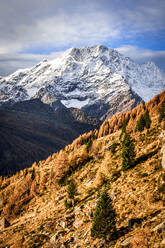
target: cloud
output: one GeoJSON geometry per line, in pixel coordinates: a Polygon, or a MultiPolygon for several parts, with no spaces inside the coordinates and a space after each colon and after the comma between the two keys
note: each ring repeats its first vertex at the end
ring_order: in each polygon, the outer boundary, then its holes
{"type": "MultiPolygon", "coordinates": [[[[30,0],[26,1],[22,0],[6,0],[1,2],[0,13],[0,74],[4,75],[11,72],[16,69],[22,67],[30,66],[39,61],[40,55],[34,55],[42,53],[50,54],[54,51],[59,51],[74,46],[78,47],[86,45],[103,44],[108,44],[112,47],[121,46],[123,41],[127,40],[126,44],[134,44],[131,42],[133,38],[136,46],[136,40],[148,34],[158,40],[161,31],[163,33],[162,37],[165,37],[164,32],[165,14],[164,16],[165,0],[140,0],[136,1],[128,0],[101,0],[83,0],[30,0]]],[[[159,59],[163,65],[164,58],[163,55],[151,55],[147,57],[147,52],[145,52],[147,58],[154,58],[155,61],[159,59]]],[[[162,43],[164,42],[164,38],[162,38],[162,43]]],[[[141,54],[145,59],[143,52],[141,54]]]]}
{"type": "Polygon", "coordinates": [[[156,63],[161,69],[165,71],[165,51],[156,51],[148,49],[138,48],[140,47],[129,45],[125,45],[127,46],[122,46],[118,48],[115,49],[122,54],[131,58],[137,62],[139,63],[143,63],[148,61],[152,61],[156,63]]]}
{"type": "MultiPolygon", "coordinates": [[[[0,44],[0,53],[8,53],[9,51],[14,52],[22,50],[34,49],[36,47],[47,47],[58,48],[64,46],[87,44],[102,42],[112,37],[116,37],[121,33],[116,23],[116,16],[111,12],[111,16],[98,8],[98,5],[89,4],[79,5],[73,1],[69,2],[75,7],[73,9],[67,8],[68,4],[65,5],[63,0],[60,6],[53,4],[53,1],[48,0],[49,6],[44,12],[43,8],[46,1],[41,1],[38,7],[41,5],[41,9],[36,11],[34,10],[37,8],[36,3],[38,0],[26,2],[31,2],[31,6],[29,9],[29,4],[22,5],[20,0],[14,0],[15,3],[14,10],[11,10],[12,5],[8,5],[9,9],[4,16],[4,10],[7,4],[3,4],[0,11],[1,21],[0,29],[1,33],[0,44]]],[[[4,1],[9,3],[9,0],[4,1]]]]}
{"type": "Polygon", "coordinates": [[[34,0],[23,1],[21,0],[6,0],[1,3],[0,14],[0,30],[1,34],[0,43],[0,53],[4,53],[29,50],[39,47],[47,48],[49,47],[53,49],[62,47],[77,46],[83,44],[92,44],[105,42],[109,40],[114,43],[116,39],[123,37],[128,37],[135,33],[144,32],[151,32],[164,29],[165,18],[164,14],[165,4],[165,0],[140,0],[136,1],[128,0],[115,0],[111,1],[105,0],[102,1],[96,0],[87,1],[73,0],[68,1],[64,0],[34,0]]]}

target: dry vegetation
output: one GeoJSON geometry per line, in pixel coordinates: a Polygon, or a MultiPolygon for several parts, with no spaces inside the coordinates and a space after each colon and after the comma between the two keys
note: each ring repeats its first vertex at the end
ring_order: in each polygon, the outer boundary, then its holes
{"type": "Polygon", "coordinates": [[[34,163],[30,169],[26,169],[9,178],[0,178],[0,205],[1,217],[5,217],[11,224],[8,228],[0,231],[0,247],[28,247],[26,248],[39,247],[107,247],[148,247],[153,248],[164,247],[164,227],[156,229],[159,224],[163,223],[165,215],[165,172],[161,166],[161,160],[162,156],[160,152],[162,146],[162,142],[159,138],[161,133],[165,128],[165,120],[159,121],[159,114],[162,104],[165,103],[165,91],[151,101],[143,105],[138,106],[131,111],[115,116],[103,123],[99,130],[92,131],[81,136],[72,143],[59,152],[38,163],[34,163]],[[97,195],[105,188],[112,200],[112,204],[116,215],[116,229],[111,238],[107,241],[91,237],[90,231],[92,226],[92,221],[97,203],[97,195]],[[134,143],[135,155],[134,162],[131,168],[125,171],[122,170],[122,138],[121,133],[128,132],[134,143]],[[150,128],[146,128],[141,132],[135,132],[136,124],[140,116],[148,110],[152,122],[150,128]],[[69,186],[73,180],[75,185],[74,196],[70,200],[68,190],[69,186]]]}

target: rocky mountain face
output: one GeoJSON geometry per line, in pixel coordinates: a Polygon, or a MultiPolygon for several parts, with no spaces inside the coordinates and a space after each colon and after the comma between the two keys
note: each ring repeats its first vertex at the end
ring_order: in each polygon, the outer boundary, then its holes
{"type": "Polygon", "coordinates": [[[115,50],[102,46],[93,46],[93,47],[71,48],[62,53],[55,59],[51,61],[45,60],[31,68],[16,71],[16,72],[9,76],[0,78],[0,104],[11,104],[15,102],[27,100],[34,98],[38,98],[47,102],[47,98],[49,98],[49,104],[52,101],[54,96],[63,103],[66,107],[74,107],[83,109],[93,116],[104,120],[113,114],[128,110],[134,107],[143,101],[149,100],[156,94],[160,93],[165,87],[165,76],[155,64],[151,62],[143,64],[138,64],[134,62],[129,58],[123,56],[115,50]]]}
{"type": "MultiPolygon", "coordinates": [[[[59,152],[51,155],[45,160],[35,163],[27,170],[23,170],[11,177],[0,178],[0,203],[1,223],[7,220],[9,224],[0,226],[0,247],[16,247],[29,248],[39,247],[48,248],[76,248],[80,247],[87,248],[102,248],[106,247],[119,248],[123,247],[138,248],[147,247],[151,248],[164,247],[165,223],[164,219],[165,213],[165,181],[164,160],[165,120],[165,91],[148,102],[138,106],[130,111],[113,117],[101,125],[100,129],[82,135],[59,152]],[[136,127],[140,120],[143,128],[137,131],[136,127]]],[[[79,114],[75,115],[79,118],[79,114]]]]}
{"type": "Polygon", "coordinates": [[[54,101],[51,106],[42,102],[38,99],[34,99],[21,102],[18,102],[11,106],[0,108],[0,175],[7,175],[12,174],[19,170],[30,166],[34,161],[38,161],[46,158],[50,154],[54,153],[73,141],[77,137],[81,134],[99,127],[100,123],[96,119],[86,115],[83,111],[75,108],[71,109],[66,108],[60,101],[54,101]]]}

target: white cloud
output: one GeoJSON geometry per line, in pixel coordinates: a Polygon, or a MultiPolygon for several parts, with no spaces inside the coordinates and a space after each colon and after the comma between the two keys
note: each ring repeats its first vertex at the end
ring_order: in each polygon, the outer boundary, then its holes
{"type": "Polygon", "coordinates": [[[35,48],[38,46],[43,47],[51,46],[55,48],[72,46],[105,42],[109,40],[113,43],[118,38],[128,37],[136,33],[145,32],[152,32],[164,29],[165,15],[164,17],[165,1],[163,0],[142,0],[135,1],[125,0],[126,1],[116,0],[111,1],[105,0],[101,1],[97,0],[88,1],[72,0],[68,1],[64,0],[59,1],[47,0],[30,0],[26,1],[22,0],[6,0],[1,3],[0,14],[0,31],[1,35],[0,40],[0,53],[4,53],[13,52],[35,48]]]}
{"type": "Polygon", "coordinates": [[[19,23],[16,29],[17,30],[13,30],[13,34],[5,34],[7,35],[6,39],[5,37],[0,39],[0,53],[6,53],[10,51],[14,52],[15,51],[30,49],[40,46],[46,47],[51,46],[55,48],[72,45],[91,44],[100,43],[114,37],[119,37],[120,33],[119,25],[116,21],[116,18],[113,14],[109,19],[109,15],[103,12],[96,10],[90,11],[86,9],[86,11],[79,13],[68,13],[64,11],[60,11],[53,16],[42,18],[35,19],[31,25],[23,24],[19,23]]]}
{"type": "MultiPolygon", "coordinates": [[[[137,34],[146,33],[144,32],[153,33],[164,30],[165,17],[164,13],[165,5],[165,0],[140,0],[136,1],[128,0],[101,0],[53,0],[6,0],[1,1],[0,12],[0,74],[6,74],[11,72],[15,69],[22,67],[30,66],[45,56],[24,54],[20,54],[20,52],[45,51],[61,50],[65,47],[92,45],[104,43],[108,43],[114,47],[117,40],[118,43],[125,38],[130,39],[137,34]]],[[[163,52],[159,51],[157,53],[150,50],[145,50],[129,46],[121,48],[123,53],[127,53],[130,56],[140,61],[144,59],[157,61],[160,57],[160,63],[165,63],[163,52]]]]}

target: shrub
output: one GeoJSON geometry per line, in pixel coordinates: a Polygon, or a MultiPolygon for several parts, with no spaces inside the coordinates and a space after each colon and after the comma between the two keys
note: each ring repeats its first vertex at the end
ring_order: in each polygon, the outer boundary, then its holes
{"type": "Polygon", "coordinates": [[[165,183],[164,183],[158,187],[158,193],[163,193],[164,195],[165,191],[165,183]]]}
{"type": "Polygon", "coordinates": [[[121,175],[121,172],[119,171],[113,171],[112,174],[111,181],[113,182],[117,180],[121,175]]]}
{"type": "Polygon", "coordinates": [[[134,145],[133,141],[130,137],[129,134],[125,133],[124,136],[124,138],[122,142],[122,170],[125,171],[133,167],[134,163],[135,153],[134,149],[134,145]]]}
{"type": "Polygon", "coordinates": [[[94,215],[93,222],[91,230],[91,235],[92,237],[101,238],[107,239],[107,236],[111,236],[116,228],[116,214],[112,206],[112,202],[106,190],[100,195],[98,202],[97,203],[96,210],[94,215]]]}
{"type": "Polygon", "coordinates": [[[65,198],[64,204],[66,209],[68,209],[72,207],[72,201],[71,200],[67,201],[65,198]]]}

